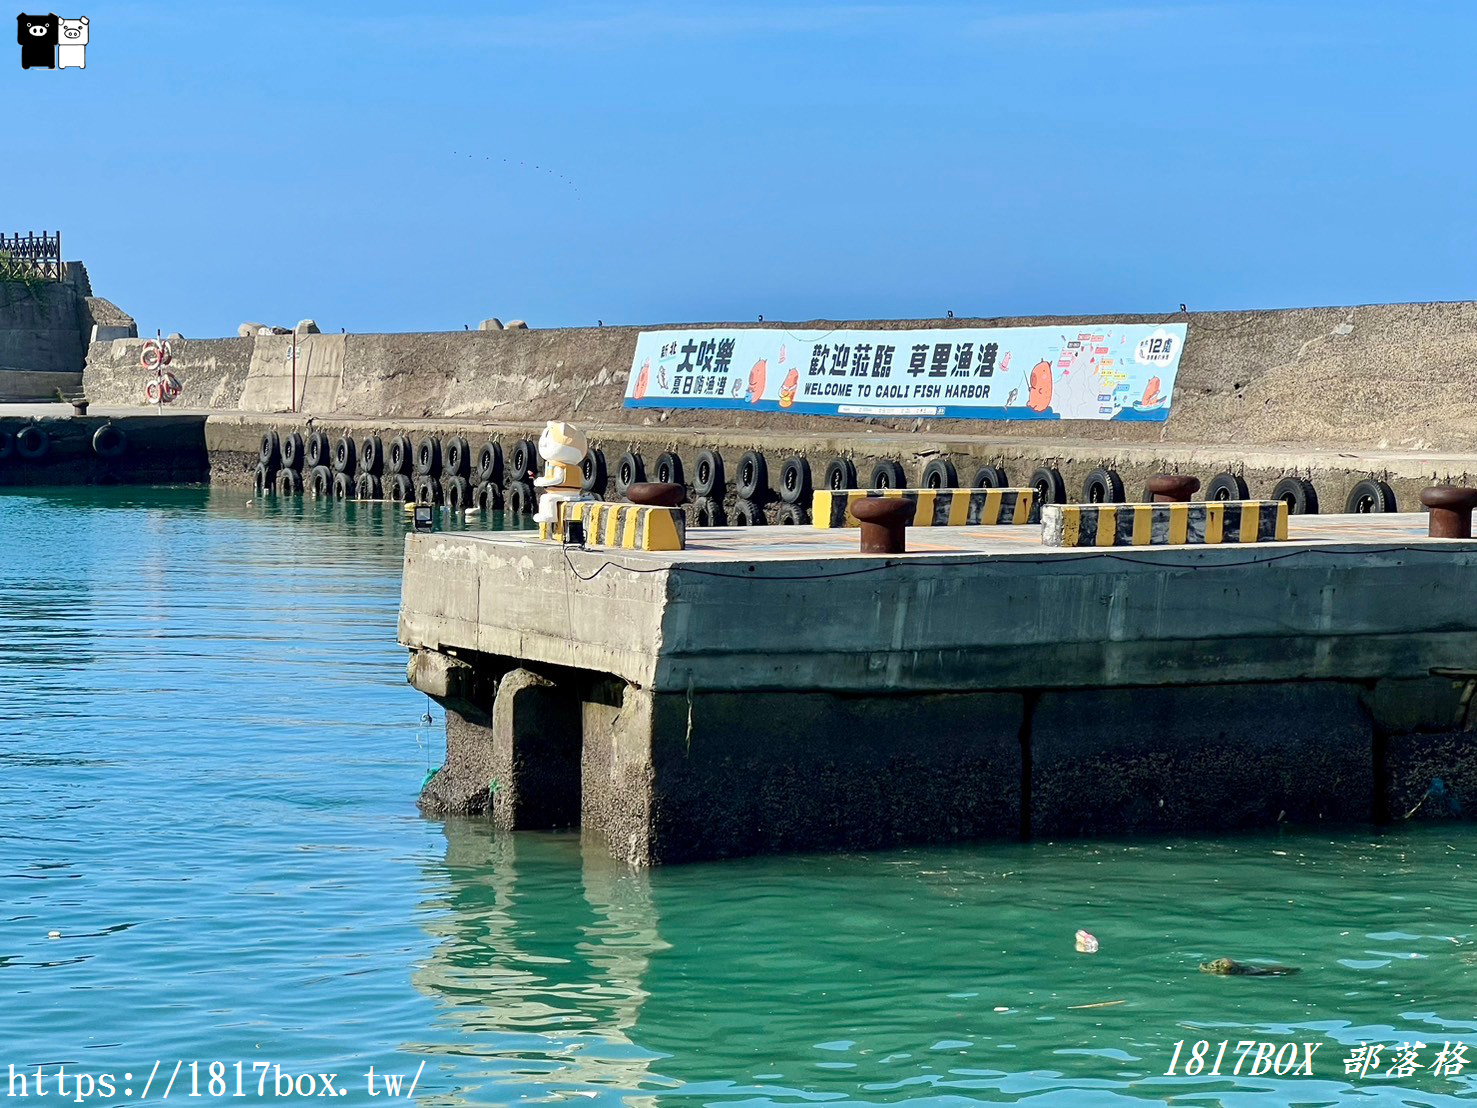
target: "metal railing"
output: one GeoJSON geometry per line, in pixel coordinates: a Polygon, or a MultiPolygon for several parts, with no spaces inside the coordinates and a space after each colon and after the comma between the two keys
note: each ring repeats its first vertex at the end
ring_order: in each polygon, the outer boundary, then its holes
{"type": "Polygon", "coordinates": [[[60,231],[53,234],[43,232],[39,235],[34,233],[6,235],[0,232],[0,280],[41,280],[62,281],[65,276],[65,268],[62,260],[60,231]]]}

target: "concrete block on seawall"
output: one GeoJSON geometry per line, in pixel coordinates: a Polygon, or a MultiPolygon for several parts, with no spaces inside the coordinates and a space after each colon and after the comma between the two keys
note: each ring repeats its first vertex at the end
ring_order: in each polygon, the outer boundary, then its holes
{"type": "Polygon", "coordinates": [[[296,334],[320,334],[321,332],[319,327],[313,319],[302,319],[297,324],[294,330],[296,334]]]}
{"type": "Polygon", "coordinates": [[[253,322],[247,321],[238,326],[237,333],[238,337],[243,338],[247,338],[255,336],[265,331],[269,333],[270,329],[267,325],[257,322],[253,322]]]}
{"type": "Polygon", "coordinates": [[[1092,547],[1244,543],[1282,541],[1287,539],[1288,515],[1287,505],[1280,501],[1263,501],[1124,504],[1048,505],[1042,511],[1042,544],[1048,547],[1092,547]]]}
{"type": "Polygon", "coordinates": [[[90,342],[106,342],[118,339],[138,338],[136,325],[112,325],[94,324],[91,330],[90,342]]]}
{"type": "Polygon", "coordinates": [[[478,329],[481,331],[499,331],[504,329],[504,326],[500,319],[493,317],[480,321],[478,329]]]}

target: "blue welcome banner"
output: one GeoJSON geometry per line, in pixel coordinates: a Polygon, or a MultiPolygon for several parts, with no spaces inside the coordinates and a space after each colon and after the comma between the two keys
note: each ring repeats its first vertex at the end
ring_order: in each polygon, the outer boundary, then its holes
{"type": "Polygon", "coordinates": [[[713,327],[640,332],[625,394],[627,407],[744,409],[846,417],[915,417],[1033,420],[1075,419],[1164,421],[1168,417],[1176,374],[1186,335],[1185,323],[908,330],[843,330],[800,332],[769,328],[713,327]]]}

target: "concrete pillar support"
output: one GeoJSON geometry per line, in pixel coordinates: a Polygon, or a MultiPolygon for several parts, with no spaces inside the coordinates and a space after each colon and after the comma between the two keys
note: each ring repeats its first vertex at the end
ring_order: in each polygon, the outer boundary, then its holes
{"type": "Polygon", "coordinates": [[[495,826],[507,830],[556,828],[578,824],[580,807],[580,722],[578,701],[570,692],[526,669],[514,669],[499,680],[490,713],[481,713],[464,703],[447,704],[447,755],[445,765],[423,790],[420,807],[430,814],[490,814],[495,826]]]}

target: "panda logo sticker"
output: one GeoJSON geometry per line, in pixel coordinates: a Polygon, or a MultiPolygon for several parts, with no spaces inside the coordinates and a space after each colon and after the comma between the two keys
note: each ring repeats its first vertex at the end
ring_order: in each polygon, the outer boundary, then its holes
{"type": "Polygon", "coordinates": [[[84,16],[73,18],[58,17],[53,13],[38,15],[20,13],[18,17],[17,41],[21,48],[21,65],[23,69],[39,68],[46,69],[86,68],[86,48],[89,41],[89,19],[84,16]]]}

